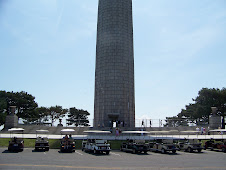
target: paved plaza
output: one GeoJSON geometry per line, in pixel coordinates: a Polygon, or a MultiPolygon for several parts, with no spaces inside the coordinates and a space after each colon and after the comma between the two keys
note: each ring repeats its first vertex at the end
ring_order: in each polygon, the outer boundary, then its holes
{"type": "Polygon", "coordinates": [[[174,170],[179,170],[183,169],[190,170],[202,170],[206,169],[211,170],[226,170],[226,153],[211,151],[207,151],[205,150],[200,153],[189,153],[180,151],[175,154],[164,154],[152,152],[148,152],[147,154],[135,154],[123,152],[117,150],[113,150],[109,155],[97,155],[90,153],[86,153],[80,150],[76,150],[75,153],[60,153],[60,151],[56,149],[51,149],[47,152],[36,152],[30,148],[25,148],[23,152],[15,153],[11,153],[7,151],[7,148],[0,148],[0,169],[80,169],[84,170],[89,169],[95,169],[99,170],[108,169],[129,169],[127,170],[133,169],[140,170],[140,169],[163,170],[171,169],[174,170]]]}

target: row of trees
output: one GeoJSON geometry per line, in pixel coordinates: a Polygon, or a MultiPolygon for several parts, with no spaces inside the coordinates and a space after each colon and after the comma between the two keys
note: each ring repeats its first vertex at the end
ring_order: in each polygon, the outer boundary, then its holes
{"type": "Polygon", "coordinates": [[[185,106],[185,109],[182,109],[180,113],[176,116],[172,117],[167,117],[166,124],[166,126],[179,126],[183,125],[184,126],[188,126],[189,123],[202,124],[208,124],[209,121],[209,117],[211,113],[211,107],[217,107],[218,111],[218,113],[217,114],[224,117],[225,116],[226,106],[226,88],[219,89],[217,88],[213,88],[207,89],[209,88],[204,88],[199,91],[198,95],[195,99],[191,99],[195,102],[191,103],[185,106]]]}
{"type": "Polygon", "coordinates": [[[35,101],[35,97],[28,93],[23,91],[19,92],[12,92],[0,91],[0,125],[3,125],[5,123],[5,119],[9,111],[10,106],[16,106],[17,108],[16,115],[27,123],[44,123],[49,121],[50,119],[51,123],[51,125],[58,119],[65,117],[66,115],[70,118],[66,121],[68,121],[68,125],[73,125],[77,126],[81,125],[84,126],[89,126],[88,115],[89,117],[90,113],[84,110],[73,107],[69,109],[65,109],[61,106],[58,105],[50,107],[38,107],[38,105],[35,101]]]}

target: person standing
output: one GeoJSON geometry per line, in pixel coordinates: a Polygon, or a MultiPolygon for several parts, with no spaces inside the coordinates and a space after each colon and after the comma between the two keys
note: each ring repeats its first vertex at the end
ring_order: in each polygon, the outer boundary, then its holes
{"type": "Polygon", "coordinates": [[[120,136],[119,135],[119,130],[120,129],[116,128],[116,137],[120,136]]]}
{"type": "Polygon", "coordinates": [[[123,127],[123,121],[121,121],[121,122],[120,125],[121,123],[120,127],[123,127]]]}
{"type": "Polygon", "coordinates": [[[199,127],[196,127],[197,136],[199,133],[199,127]]]}
{"type": "Polygon", "coordinates": [[[203,127],[201,127],[201,135],[203,135],[203,127]]]}
{"type": "Polygon", "coordinates": [[[206,135],[206,128],[204,126],[203,130],[203,134],[206,135]]]}

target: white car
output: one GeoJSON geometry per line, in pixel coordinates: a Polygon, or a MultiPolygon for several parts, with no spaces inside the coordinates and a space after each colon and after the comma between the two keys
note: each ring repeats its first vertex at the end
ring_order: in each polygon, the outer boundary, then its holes
{"type": "Polygon", "coordinates": [[[86,152],[93,152],[95,154],[100,153],[104,153],[104,152],[108,155],[110,152],[111,151],[110,144],[107,143],[107,140],[93,139],[87,139],[89,140],[84,140],[82,143],[82,150],[86,152]]]}
{"type": "Polygon", "coordinates": [[[36,151],[41,150],[49,151],[49,142],[46,134],[43,133],[47,133],[50,131],[46,130],[36,130],[36,134],[35,149],[36,151]],[[41,135],[37,136],[39,135],[37,134],[43,134],[41,135]]]}
{"type": "Polygon", "coordinates": [[[164,154],[165,153],[169,152],[176,153],[177,150],[179,150],[173,142],[173,140],[169,139],[157,139],[156,142],[151,142],[149,143],[150,147],[150,150],[154,152],[160,152],[164,154]]]}
{"type": "Polygon", "coordinates": [[[188,139],[190,140],[186,140],[183,142],[179,142],[178,145],[181,151],[182,150],[187,151],[191,153],[192,152],[195,150],[198,150],[196,151],[201,152],[203,148],[201,145],[201,143],[196,139],[188,139]]]}

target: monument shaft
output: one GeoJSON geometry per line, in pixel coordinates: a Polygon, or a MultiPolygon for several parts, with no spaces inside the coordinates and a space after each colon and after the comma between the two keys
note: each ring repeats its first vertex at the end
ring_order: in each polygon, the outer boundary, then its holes
{"type": "Polygon", "coordinates": [[[112,126],[112,122],[121,121],[125,127],[135,127],[135,107],[134,84],[134,62],[133,39],[133,30],[132,7],[132,0],[99,0],[97,32],[96,53],[95,87],[94,116],[94,127],[103,126],[107,127],[112,126]]]}

